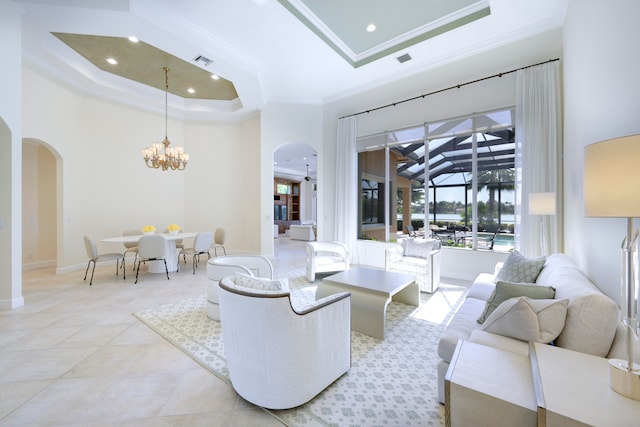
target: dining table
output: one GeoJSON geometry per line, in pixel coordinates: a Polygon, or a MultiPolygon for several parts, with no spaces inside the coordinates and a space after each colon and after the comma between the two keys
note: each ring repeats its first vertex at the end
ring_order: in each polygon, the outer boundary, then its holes
{"type": "MultiPolygon", "coordinates": [[[[193,238],[198,234],[195,232],[180,232],[175,234],[167,233],[159,233],[157,234],[165,238],[166,244],[166,260],[168,271],[173,272],[177,271],[178,255],[178,251],[176,247],[176,240],[193,238]]],[[[101,242],[106,243],[118,243],[122,244],[127,243],[135,243],[145,235],[141,233],[140,235],[134,235],[110,237],[101,239],[101,242]]],[[[151,273],[165,273],[164,263],[161,261],[148,261],[149,266],[147,270],[151,273]]]]}

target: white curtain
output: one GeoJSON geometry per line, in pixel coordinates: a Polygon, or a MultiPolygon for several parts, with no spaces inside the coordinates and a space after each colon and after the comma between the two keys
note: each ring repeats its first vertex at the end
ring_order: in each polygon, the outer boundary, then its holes
{"type": "Polygon", "coordinates": [[[358,198],[357,187],[356,121],[356,117],[346,117],[338,120],[337,133],[336,168],[335,210],[334,214],[335,222],[335,229],[334,240],[344,243],[348,246],[352,264],[358,264],[357,243],[357,202],[358,198]]]}
{"type": "Polygon", "coordinates": [[[560,76],[558,60],[549,63],[517,71],[516,95],[516,248],[527,256],[546,255],[563,250],[562,232],[563,212],[562,134],[560,76]],[[556,204],[555,215],[529,215],[529,193],[555,193],[556,204]]]}

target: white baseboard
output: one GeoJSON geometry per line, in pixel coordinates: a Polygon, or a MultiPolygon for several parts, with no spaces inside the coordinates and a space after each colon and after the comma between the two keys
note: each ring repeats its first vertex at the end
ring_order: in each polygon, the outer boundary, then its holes
{"type": "Polygon", "coordinates": [[[0,300],[0,310],[11,310],[20,307],[24,305],[24,297],[20,296],[22,297],[12,299],[10,300],[0,300]]]}
{"type": "Polygon", "coordinates": [[[57,261],[53,260],[43,260],[45,261],[41,261],[24,264],[22,266],[22,271],[28,271],[46,267],[55,267],[57,261]]]}

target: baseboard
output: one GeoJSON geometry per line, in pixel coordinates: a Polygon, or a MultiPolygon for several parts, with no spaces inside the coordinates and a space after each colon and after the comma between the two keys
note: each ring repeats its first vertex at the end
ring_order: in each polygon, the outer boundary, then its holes
{"type": "Polygon", "coordinates": [[[0,300],[0,310],[11,310],[20,307],[24,305],[24,297],[20,296],[22,297],[12,299],[10,300],[0,300]]]}
{"type": "Polygon", "coordinates": [[[56,261],[54,260],[43,260],[45,261],[41,261],[24,264],[22,266],[22,271],[28,271],[46,267],[55,267],[56,265],[56,261]]]}

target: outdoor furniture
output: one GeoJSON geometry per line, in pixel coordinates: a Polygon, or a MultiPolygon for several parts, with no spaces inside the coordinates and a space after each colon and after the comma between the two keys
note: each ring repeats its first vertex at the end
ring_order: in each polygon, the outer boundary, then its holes
{"type": "Polygon", "coordinates": [[[255,405],[271,409],[285,409],[302,405],[310,400],[350,369],[351,359],[350,294],[342,293],[331,295],[300,311],[294,310],[288,289],[282,289],[277,283],[262,279],[265,288],[243,287],[235,283],[234,276],[227,276],[220,281],[220,312],[225,354],[232,386],[241,397],[255,405]]]}

